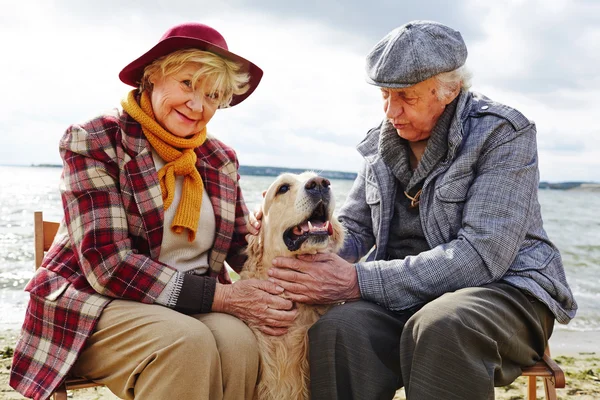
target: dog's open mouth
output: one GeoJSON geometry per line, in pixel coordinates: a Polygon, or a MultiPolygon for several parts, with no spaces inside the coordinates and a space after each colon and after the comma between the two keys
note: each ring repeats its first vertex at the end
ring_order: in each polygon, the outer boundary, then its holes
{"type": "Polygon", "coordinates": [[[297,225],[291,227],[286,230],[283,235],[283,239],[289,251],[295,251],[299,249],[305,241],[311,237],[322,237],[323,239],[333,234],[333,228],[328,218],[327,209],[321,201],[317,206],[309,218],[297,225]]]}

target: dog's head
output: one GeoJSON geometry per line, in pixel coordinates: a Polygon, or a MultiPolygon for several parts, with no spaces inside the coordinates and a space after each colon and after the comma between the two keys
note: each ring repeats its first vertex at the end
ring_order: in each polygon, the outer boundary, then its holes
{"type": "Polygon", "coordinates": [[[329,181],[312,172],[305,172],[299,175],[288,173],[280,175],[263,194],[263,214],[262,225],[259,236],[264,254],[270,257],[331,251],[337,251],[343,243],[343,229],[341,225],[333,215],[335,203],[331,190],[329,181]]]}

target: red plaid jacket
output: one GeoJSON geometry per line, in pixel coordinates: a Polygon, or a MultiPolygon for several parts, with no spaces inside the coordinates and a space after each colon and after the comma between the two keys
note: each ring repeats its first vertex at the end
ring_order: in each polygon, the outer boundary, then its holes
{"type": "MultiPolygon", "coordinates": [[[[22,331],[15,350],[9,384],[25,396],[40,399],[46,399],[64,379],[93,331],[104,307],[114,298],[153,303],[176,271],[158,260],[163,233],[163,200],[150,148],[139,124],[121,110],[68,128],[60,143],[64,167],[60,186],[65,216],[54,242],[43,263],[25,289],[31,294],[22,331]]],[[[229,283],[230,279],[223,265],[225,260],[237,271],[241,269],[244,259],[247,211],[239,185],[238,164],[234,151],[210,136],[196,151],[198,158],[197,165],[215,213],[216,237],[209,257],[210,273],[224,283],[229,283]]]]}

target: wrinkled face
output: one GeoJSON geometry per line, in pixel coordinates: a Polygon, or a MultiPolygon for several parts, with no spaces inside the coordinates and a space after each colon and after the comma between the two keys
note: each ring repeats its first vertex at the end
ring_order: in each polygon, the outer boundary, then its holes
{"type": "Polygon", "coordinates": [[[341,245],[343,241],[343,229],[341,225],[333,215],[335,205],[329,181],[311,172],[306,172],[299,175],[286,173],[279,176],[264,194],[263,207],[263,225],[261,229],[265,252],[278,255],[286,255],[298,253],[314,253],[327,250],[336,251],[341,245]]]}
{"type": "Polygon", "coordinates": [[[380,88],[383,97],[384,111],[388,120],[396,129],[399,136],[409,141],[418,141],[427,139],[431,136],[431,132],[445,108],[454,98],[453,96],[442,100],[438,99],[438,85],[435,78],[434,77],[407,88],[398,89],[380,88]]]}
{"type": "Polygon", "coordinates": [[[203,86],[210,86],[199,84],[194,91],[192,87],[192,78],[197,69],[195,65],[188,65],[175,74],[164,76],[151,76],[150,81],[153,85],[151,96],[152,107],[157,121],[162,127],[174,135],[180,137],[188,137],[202,130],[214,115],[219,105],[218,95],[213,93],[205,93],[203,86]]]}

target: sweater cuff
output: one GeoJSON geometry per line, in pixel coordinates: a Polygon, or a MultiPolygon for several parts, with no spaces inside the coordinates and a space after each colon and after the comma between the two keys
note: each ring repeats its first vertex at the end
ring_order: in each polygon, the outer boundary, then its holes
{"type": "Polygon", "coordinates": [[[187,314],[191,314],[206,313],[211,311],[216,285],[216,279],[212,277],[189,274],[185,274],[180,292],[174,308],[178,311],[187,314]]]}
{"type": "Polygon", "coordinates": [[[358,281],[362,299],[371,301],[388,309],[389,305],[385,298],[385,289],[382,284],[382,279],[379,268],[378,269],[375,262],[360,262],[355,264],[355,269],[356,267],[358,281]]]}

